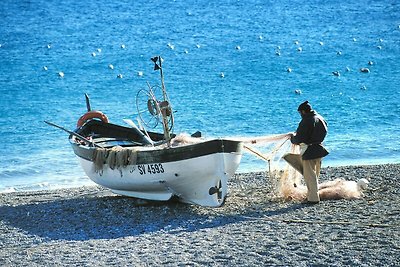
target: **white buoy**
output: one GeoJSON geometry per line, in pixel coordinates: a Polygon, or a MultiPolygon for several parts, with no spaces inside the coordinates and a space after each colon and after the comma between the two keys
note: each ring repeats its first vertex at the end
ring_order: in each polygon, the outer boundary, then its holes
{"type": "Polygon", "coordinates": [[[335,76],[339,77],[340,76],[340,72],[338,71],[334,71],[331,73],[335,76]]]}
{"type": "Polygon", "coordinates": [[[172,50],[176,49],[175,48],[175,46],[173,44],[169,43],[166,45],[172,50]]]}
{"type": "Polygon", "coordinates": [[[360,71],[364,73],[369,73],[370,72],[369,68],[360,68],[360,71]]]}
{"type": "Polygon", "coordinates": [[[93,51],[91,55],[93,56],[91,57],[96,57],[96,53],[94,52],[93,51]]]}
{"type": "Polygon", "coordinates": [[[117,77],[117,78],[121,78],[119,79],[123,78],[123,75],[122,74],[118,74],[117,77]]]}
{"type": "Polygon", "coordinates": [[[358,40],[355,38],[353,38],[353,42],[356,42],[358,40]]]}
{"type": "Polygon", "coordinates": [[[196,48],[200,48],[201,46],[202,45],[198,44],[197,43],[196,48]]]}
{"type": "Polygon", "coordinates": [[[143,71],[139,71],[138,70],[137,75],[141,77],[142,75],[143,77],[143,71]]]}
{"type": "Polygon", "coordinates": [[[378,45],[377,47],[380,51],[382,48],[382,46],[378,45]]]}
{"type": "Polygon", "coordinates": [[[319,43],[322,47],[324,44],[324,42],[320,41],[319,43]]]}
{"type": "Polygon", "coordinates": [[[99,47],[97,50],[98,53],[101,53],[102,51],[99,47]]]}
{"type": "Polygon", "coordinates": [[[297,89],[293,92],[296,92],[294,93],[299,95],[303,93],[302,92],[300,89],[297,89]]]}
{"type": "Polygon", "coordinates": [[[113,71],[114,67],[112,64],[110,64],[108,65],[109,69],[112,69],[113,71]]]}
{"type": "Polygon", "coordinates": [[[221,72],[220,75],[221,78],[224,78],[225,76],[224,72],[221,72]]]}
{"type": "Polygon", "coordinates": [[[185,54],[188,54],[189,52],[186,48],[184,51],[185,54]]]}
{"type": "Polygon", "coordinates": [[[121,44],[121,48],[124,49],[126,48],[125,44],[121,44]]]}
{"type": "Polygon", "coordinates": [[[235,48],[237,50],[241,50],[241,48],[238,44],[235,48]]]}
{"type": "Polygon", "coordinates": [[[64,76],[64,72],[61,71],[58,73],[59,77],[63,78],[64,76]]]}
{"type": "Polygon", "coordinates": [[[342,55],[342,51],[337,51],[337,55],[342,55]]]}
{"type": "Polygon", "coordinates": [[[47,66],[43,66],[43,70],[47,71],[48,69],[48,67],[47,66]]]}
{"type": "Polygon", "coordinates": [[[299,41],[297,40],[295,40],[294,43],[295,45],[299,45],[299,41]]]}
{"type": "Polygon", "coordinates": [[[368,65],[372,65],[371,66],[375,63],[372,61],[368,61],[368,65]]]}
{"type": "Polygon", "coordinates": [[[262,41],[263,40],[263,36],[261,35],[259,35],[259,40],[262,41]]]}
{"type": "Polygon", "coordinates": [[[366,90],[367,88],[365,85],[361,86],[360,90],[361,89],[362,90],[366,90]]]}
{"type": "Polygon", "coordinates": [[[51,47],[51,45],[49,44],[47,44],[47,48],[50,49],[51,47]]]}
{"type": "Polygon", "coordinates": [[[298,52],[302,52],[303,51],[302,47],[298,47],[297,50],[298,52]]]}
{"type": "Polygon", "coordinates": [[[278,49],[275,53],[275,55],[280,56],[281,54],[281,53],[278,49]]]}
{"type": "Polygon", "coordinates": [[[289,67],[285,70],[290,73],[291,71],[292,73],[292,69],[289,67]]]}
{"type": "Polygon", "coordinates": [[[350,67],[346,67],[346,71],[349,72],[351,71],[350,67]]]}

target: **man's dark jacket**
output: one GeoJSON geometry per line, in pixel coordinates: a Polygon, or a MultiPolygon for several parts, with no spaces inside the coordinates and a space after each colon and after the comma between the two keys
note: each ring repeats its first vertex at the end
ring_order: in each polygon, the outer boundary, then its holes
{"type": "Polygon", "coordinates": [[[309,160],[324,157],[330,153],[323,147],[322,143],[327,133],[327,125],[324,119],[318,114],[313,110],[308,113],[302,115],[302,119],[297,129],[296,134],[291,138],[291,142],[294,144],[306,143],[308,147],[302,157],[303,160],[309,160]]]}

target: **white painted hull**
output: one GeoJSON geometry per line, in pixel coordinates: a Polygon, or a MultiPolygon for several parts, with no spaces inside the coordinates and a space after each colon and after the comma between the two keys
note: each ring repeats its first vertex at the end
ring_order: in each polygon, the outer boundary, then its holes
{"type": "Polygon", "coordinates": [[[152,200],[168,200],[174,195],[179,197],[181,201],[205,206],[218,207],[223,203],[227,193],[227,182],[229,178],[233,176],[240,163],[241,157],[241,153],[235,152],[226,153],[220,152],[197,157],[175,161],[148,164],[130,165],[113,170],[105,163],[102,171],[96,172],[92,161],[79,157],[82,166],[88,177],[96,183],[108,188],[117,194],[152,200]],[[217,188],[218,193],[212,192],[211,188],[217,188]]]}

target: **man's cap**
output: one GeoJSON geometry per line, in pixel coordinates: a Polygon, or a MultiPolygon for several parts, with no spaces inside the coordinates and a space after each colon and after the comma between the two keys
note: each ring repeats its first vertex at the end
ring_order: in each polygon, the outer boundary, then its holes
{"type": "Polygon", "coordinates": [[[312,108],[308,101],[307,101],[303,102],[303,103],[299,105],[298,110],[299,111],[303,110],[304,111],[308,112],[312,110],[312,108]]]}

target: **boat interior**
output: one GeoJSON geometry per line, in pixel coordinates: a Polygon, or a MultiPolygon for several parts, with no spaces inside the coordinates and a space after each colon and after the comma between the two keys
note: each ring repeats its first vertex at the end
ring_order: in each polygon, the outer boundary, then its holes
{"type": "MultiPolygon", "coordinates": [[[[110,123],[106,123],[99,120],[94,119],[89,121],[79,128],[75,130],[76,133],[90,140],[93,140],[94,143],[103,147],[122,146],[153,146],[155,143],[164,141],[164,135],[162,134],[151,132],[147,132],[148,137],[145,132],[133,127],[126,127],[110,123]]],[[[173,134],[172,137],[176,137],[173,134]]]]}

